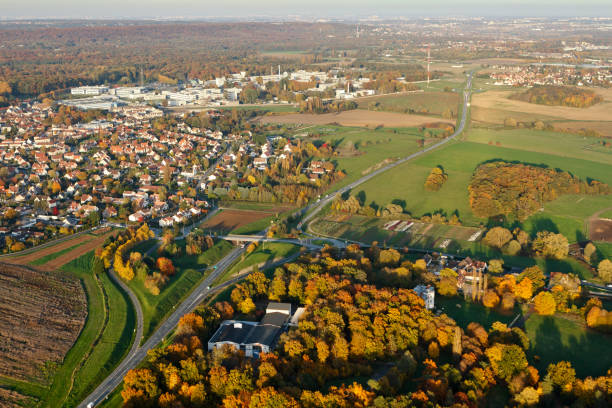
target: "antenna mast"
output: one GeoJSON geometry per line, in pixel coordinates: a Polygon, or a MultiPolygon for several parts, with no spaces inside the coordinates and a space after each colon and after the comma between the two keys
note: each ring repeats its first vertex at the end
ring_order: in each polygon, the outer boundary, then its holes
{"type": "Polygon", "coordinates": [[[429,88],[430,80],[430,65],[431,61],[430,50],[430,46],[428,43],[427,54],[427,88],[429,88]]]}

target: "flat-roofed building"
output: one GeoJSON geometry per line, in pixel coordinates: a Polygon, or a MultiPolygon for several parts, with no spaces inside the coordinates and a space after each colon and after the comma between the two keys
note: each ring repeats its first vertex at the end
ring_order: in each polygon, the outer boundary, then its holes
{"type": "Polygon", "coordinates": [[[208,342],[208,350],[211,351],[224,345],[228,344],[234,347],[235,349],[244,351],[245,356],[258,358],[261,353],[269,353],[274,347],[278,338],[284,329],[291,316],[291,304],[285,303],[270,302],[267,307],[265,315],[260,322],[228,320],[222,322],[219,328],[210,339],[208,342]]]}

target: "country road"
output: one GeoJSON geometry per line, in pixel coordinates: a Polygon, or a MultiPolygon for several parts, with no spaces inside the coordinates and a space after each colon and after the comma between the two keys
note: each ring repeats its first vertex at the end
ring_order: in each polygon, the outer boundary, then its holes
{"type": "MultiPolygon", "coordinates": [[[[214,281],[237,259],[245,252],[245,248],[238,247],[234,249],[213,267],[212,272],[181,304],[177,305],[175,311],[167,318],[141,347],[134,345],[128,354],[116,368],[78,407],[82,408],[99,405],[121,382],[128,371],[136,367],[145,359],[147,352],[155,347],[167,336],[173,331],[182,316],[192,311],[210,294],[219,288],[210,288],[214,281]]],[[[389,165],[372,172],[337,191],[338,195],[350,190],[379,175],[384,172],[422,155],[443,145],[456,138],[464,130],[467,120],[469,101],[471,92],[472,72],[467,77],[467,83],[463,93],[463,106],[461,119],[459,125],[453,134],[447,138],[418,152],[403,158],[389,165]]],[[[299,224],[299,228],[307,223],[327,205],[332,201],[335,195],[330,194],[323,199],[305,207],[297,214],[306,215],[299,224]]],[[[262,239],[266,236],[264,231],[262,239]]],[[[233,280],[243,277],[238,277],[233,280]]]]}
{"type": "Polygon", "coordinates": [[[453,140],[462,133],[466,125],[472,81],[472,73],[469,73],[466,86],[463,92],[463,106],[461,119],[459,125],[453,134],[447,138],[440,141],[426,148],[394,162],[390,164],[372,172],[342,188],[338,190],[333,194],[329,194],[323,199],[315,203],[310,204],[299,211],[302,214],[307,214],[302,220],[298,226],[301,227],[306,224],[316,216],[327,204],[331,203],[337,194],[342,194],[350,190],[391,169],[442,146],[453,140]]]}

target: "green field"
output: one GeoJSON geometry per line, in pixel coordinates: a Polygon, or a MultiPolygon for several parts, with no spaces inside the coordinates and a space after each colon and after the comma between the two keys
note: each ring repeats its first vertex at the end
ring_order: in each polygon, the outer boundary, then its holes
{"type": "Polygon", "coordinates": [[[143,342],[147,339],[161,322],[184,297],[188,295],[195,286],[204,279],[207,274],[206,268],[216,263],[231,250],[232,246],[228,241],[219,241],[212,248],[197,256],[183,255],[176,257],[173,261],[177,271],[171,278],[169,282],[157,296],[153,295],[145,288],[143,280],[136,278],[126,283],[135,293],[142,307],[144,324],[143,333],[143,342]]]}
{"type": "MultiPolygon", "coordinates": [[[[606,162],[601,153],[586,152],[583,159],[562,154],[562,149],[555,146],[550,148],[550,154],[531,150],[530,144],[517,142],[515,148],[491,145],[479,142],[469,141],[466,142],[452,142],[442,148],[397,167],[355,189],[352,193],[365,195],[365,202],[384,206],[396,199],[406,201],[405,210],[416,217],[433,212],[440,211],[448,216],[456,211],[464,224],[475,226],[488,221],[474,217],[469,206],[467,187],[474,169],[484,161],[499,159],[546,165],[568,171],[582,179],[595,178],[612,185],[612,161],[606,162]],[[443,166],[448,175],[448,180],[438,192],[425,191],[423,184],[431,169],[439,165],[443,166]]],[[[584,220],[599,209],[612,207],[612,196],[566,195],[555,201],[546,204],[543,211],[523,222],[521,226],[531,234],[543,229],[563,233],[572,242],[583,239],[586,234],[584,220]]],[[[470,138],[488,139],[498,137],[498,132],[488,130],[488,135],[483,135],[481,130],[470,131],[470,138]]],[[[538,134],[528,131],[539,144],[538,134]]],[[[513,134],[522,137],[520,130],[513,134]]]]}
{"type": "MultiPolygon", "coordinates": [[[[85,288],[88,304],[88,315],[84,326],[77,340],[65,357],[63,363],[53,374],[53,381],[49,389],[36,386],[32,388],[23,384],[16,384],[15,389],[40,400],[40,406],[47,407],[63,406],[68,407],[76,406],[100,381],[108,375],[125,354],[131,345],[135,323],[133,308],[126,295],[105,274],[101,276],[99,285],[91,272],[91,263],[94,252],[90,252],[62,266],[61,270],[80,279],[85,288]]],[[[0,384],[4,384],[4,380],[0,378],[0,384]]]]}
{"type": "Polygon", "coordinates": [[[406,156],[419,150],[417,140],[423,138],[423,134],[418,128],[382,128],[377,130],[364,128],[326,125],[327,126],[314,126],[308,129],[308,133],[318,135],[318,138],[334,146],[339,155],[333,159],[338,169],[342,170],[347,176],[333,185],[329,191],[336,190],[356,180],[369,172],[373,171],[375,166],[384,166],[387,159],[397,159],[406,156]]]}
{"type": "Polygon", "coordinates": [[[246,255],[232,266],[224,273],[217,278],[213,285],[218,285],[228,280],[235,274],[247,268],[257,265],[264,264],[261,268],[265,268],[265,264],[272,262],[273,260],[283,258],[299,251],[300,247],[292,244],[275,242],[266,243],[264,242],[259,245],[251,254],[246,255]]]}
{"type": "Polygon", "coordinates": [[[358,105],[360,109],[366,109],[380,111],[385,111],[403,113],[409,113],[431,115],[439,117],[447,110],[451,110],[456,118],[459,104],[459,97],[457,93],[451,92],[443,92],[433,91],[435,92],[412,93],[401,95],[388,95],[377,97],[373,97],[359,100],[358,105]]]}
{"type": "Polygon", "coordinates": [[[560,359],[570,361],[576,370],[576,374],[581,377],[603,375],[612,365],[612,355],[609,351],[612,340],[612,336],[586,329],[579,323],[557,316],[542,316],[533,313],[526,321],[526,332],[531,342],[530,357],[539,356],[535,361],[535,366],[543,373],[551,362],[556,362],[560,359]]]}

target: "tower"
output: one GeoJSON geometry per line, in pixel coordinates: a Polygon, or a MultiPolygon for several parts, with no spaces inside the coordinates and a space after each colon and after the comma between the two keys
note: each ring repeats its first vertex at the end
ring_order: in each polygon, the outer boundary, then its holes
{"type": "Polygon", "coordinates": [[[430,78],[430,64],[431,60],[430,53],[430,45],[428,45],[427,52],[427,88],[429,88],[430,78]]]}
{"type": "Polygon", "coordinates": [[[356,30],[356,38],[358,39],[360,36],[359,25],[357,25],[356,30]]]}

